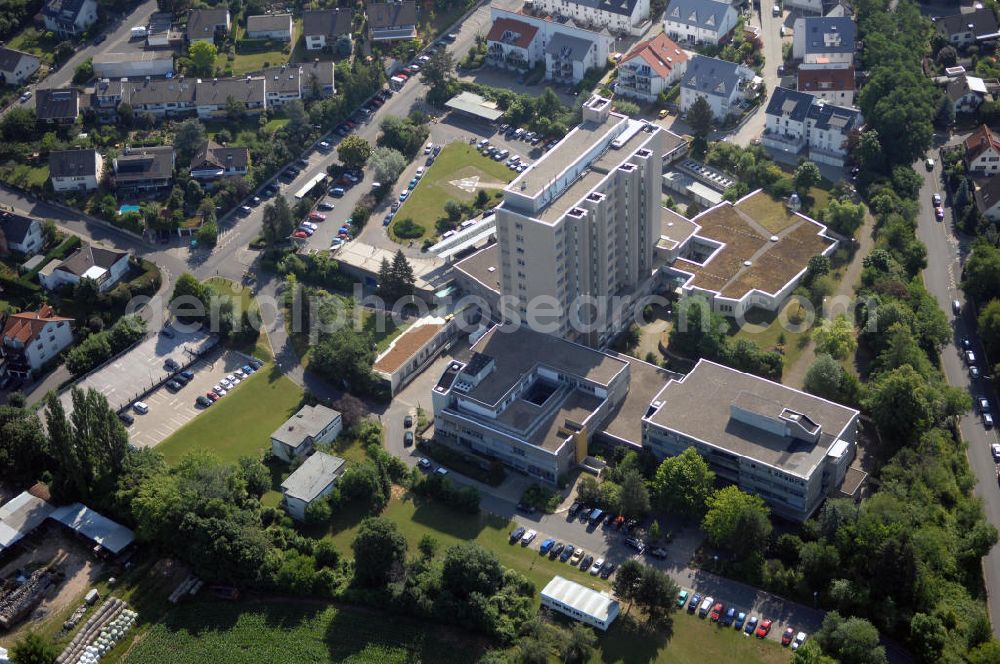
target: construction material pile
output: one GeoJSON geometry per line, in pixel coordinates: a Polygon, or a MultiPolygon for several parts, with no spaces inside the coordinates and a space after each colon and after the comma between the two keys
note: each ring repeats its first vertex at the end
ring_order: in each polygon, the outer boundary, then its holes
{"type": "Polygon", "coordinates": [[[42,568],[32,573],[26,581],[0,598],[0,628],[9,629],[31,611],[41,600],[55,580],[55,575],[46,568],[42,568]]]}
{"type": "Polygon", "coordinates": [[[95,664],[121,641],[133,626],[137,618],[137,613],[131,610],[124,601],[112,597],[89,619],[63,652],[56,660],[56,664],[95,664]]]}

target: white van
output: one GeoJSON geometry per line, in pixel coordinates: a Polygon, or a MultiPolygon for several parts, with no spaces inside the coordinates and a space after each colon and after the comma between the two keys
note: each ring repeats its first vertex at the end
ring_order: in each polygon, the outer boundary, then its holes
{"type": "Polygon", "coordinates": [[[442,240],[447,239],[456,235],[456,231],[454,230],[450,230],[441,235],[442,240]]]}
{"type": "Polygon", "coordinates": [[[714,604],[714,599],[711,597],[706,597],[703,601],[699,608],[699,617],[705,618],[711,609],[714,604]]]}
{"type": "Polygon", "coordinates": [[[464,230],[478,223],[477,220],[468,220],[466,221],[461,223],[460,225],[460,229],[464,230]]]}

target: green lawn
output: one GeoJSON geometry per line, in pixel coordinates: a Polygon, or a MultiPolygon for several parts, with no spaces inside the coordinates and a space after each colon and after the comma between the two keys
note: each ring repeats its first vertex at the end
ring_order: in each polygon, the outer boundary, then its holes
{"type": "MultiPolygon", "coordinates": [[[[222,296],[229,296],[233,300],[234,311],[258,311],[258,305],[252,294],[251,289],[229,280],[219,277],[212,277],[205,281],[210,285],[222,296]]],[[[273,354],[266,334],[261,333],[254,339],[248,339],[242,342],[230,344],[232,348],[265,360],[272,360],[273,354]]]]}
{"type": "Polygon", "coordinates": [[[44,62],[51,65],[53,62],[53,55],[57,41],[54,39],[46,39],[46,33],[32,27],[26,27],[19,33],[9,40],[6,46],[12,49],[28,52],[38,57],[44,62]]]}
{"type": "Polygon", "coordinates": [[[19,186],[30,188],[40,188],[44,186],[49,178],[49,169],[47,164],[39,166],[31,166],[24,164],[16,164],[9,162],[0,167],[0,179],[19,186]]]}
{"type": "Polygon", "coordinates": [[[298,409],[304,391],[272,365],[266,365],[211,407],[178,430],[156,447],[170,463],[175,463],[189,451],[205,449],[212,452],[225,462],[232,462],[245,455],[258,456],[270,445],[270,434],[298,409]]]}
{"type": "Polygon", "coordinates": [[[275,118],[270,120],[264,125],[264,131],[272,134],[289,123],[289,118],[275,118]]]}
{"type": "MultiPolygon", "coordinates": [[[[467,202],[473,199],[478,188],[484,189],[492,195],[512,180],[515,174],[501,162],[484,157],[470,144],[455,141],[444,148],[413,191],[394,216],[397,221],[408,217],[425,228],[425,234],[416,241],[436,236],[435,221],[444,216],[444,204],[451,199],[467,202]],[[463,180],[468,184],[469,191],[451,183],[463,180]]],[[[399,242],[408,242],[408,239],[397,238],[391,231],[389,235],[399,242]]],[[[399,182],[398,190],[407,186],[408,182],[399,182]]]]}
{"type": "MultiPolygon", "coordinates": [[[[234,76],[241,76],[247,73],[260,71],[265,68],[280,66],[290,62],[290,51],[285,53],[286,42],[274,41],[271,49],[266,51],[250,53],[239,53],[238,48],[233,60],[229,61],[225,52],[217,55],[215,65],[222,68],[232,67],[234,76]]],[[[295,44],[302,31],[301,19],[295,19],[291,44],[295,44]]],[[[238,26],[236,39],[243,39],[245,29],[238,26]]]]}
{"type": "MultiPolygon", "coordinates": [[[[735,338],[744,338],[749,339],[758,345],[764,351],[776,350],[780,345],[784,358],[783,367],[788,368],[795,364],[809,340],[808,330],[797,332],[786,330],[778,316],[756,309],[747,313],[746,318],[747,323],[735,334],[735,338]],[[784,338],[782,343],[782,334],[784,338]]],[[[798,307],[797,302],[791,301],[785,305],[786,311],[785,321],[791,318],[789,307],[798,307]]]]}
{"type": "Polygon", "coordinates": [[[123,661],[139,664],[179,664],[212,662],[216,664],[274,664],[314,662],[347,662],[355,664],[442,663],[474,661],[483,647],[455,630],[445,630],[439,626],[368,610],[295,603],[268,602],[247,605],[243,604],[200,602],[179,606],[153,627],[123,661]]]}

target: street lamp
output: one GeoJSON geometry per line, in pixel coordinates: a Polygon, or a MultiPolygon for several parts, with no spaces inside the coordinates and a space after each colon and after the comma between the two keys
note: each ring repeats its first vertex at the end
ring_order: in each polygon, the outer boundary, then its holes
{"type": "Polygon", "coordinates": [[[814,591],[813,593],[814,601],[814,608],[819,606],[818,605],[818,591],[814,591]]]}

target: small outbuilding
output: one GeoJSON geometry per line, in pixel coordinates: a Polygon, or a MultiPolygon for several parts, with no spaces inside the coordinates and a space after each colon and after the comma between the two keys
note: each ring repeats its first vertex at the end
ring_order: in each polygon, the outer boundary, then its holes
{"type": "Polygon", "coordinates": [[[299,521],[305,521],[307,508],[315,501],[329,494],[345,469],[344,459],[321,452],[317,452],[312,455],[281,484],[284,508],[291,517],[299,521]]]}
{"type": "Polygon", "coordinates": [[[555,576],[541,592],[540,597],[542,605],[583,623],[601,630],[605,632],[620,613],[620,603],[607,594],[599,592],[559,576],[555,576]]]}
{"type": "Polygon", "coordinates": [[[49,517],[73,531],[79,536],[94,543],[98,547],[116,556],[133,543],[135,536],[132,530],[110,519],[78,502],[60,507],[51,512],[49,517]]]}
{"type": "Polygon", "coordinates": [[[287,462],[306,456],[316,444],[326,443],[335,440],[342,430],[342,418],[339,412],[322,405],[308,406],[303,407],[276,430],[271,436],[272,451],[275,457],[287,462]]]}
{"type": "Polygon", "coordinates": [[[453,111],[472,117],[492,122],[496,121],[504,114],[499,109],[496,103],[487,100],[481,96],[467,91],[464,91],[446,102],[446,107],[453,111]]]}

